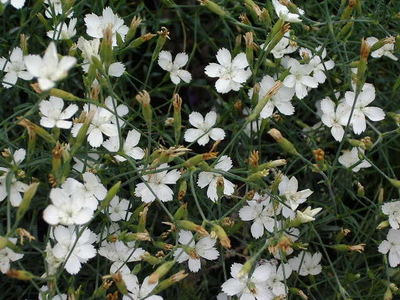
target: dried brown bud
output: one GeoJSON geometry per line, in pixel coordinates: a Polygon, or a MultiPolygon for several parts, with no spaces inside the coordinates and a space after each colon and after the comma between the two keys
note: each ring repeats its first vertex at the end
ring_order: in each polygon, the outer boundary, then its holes
{"type": "Polygon", "coordinates": [[[365,62],[368,58],[370,53],[371,47],[369,43],[364,39],[362,39],[361,50],[360,54],[361,58],[360,59],[365,62]]]}
{"type": "Polygon", "coordinates": [[[243,104],[241,100],[240,99],[236,101],[234,105],[234,109],[237,111],[241,111],[242,109],[243,104]]]}
{"type": "Polygon", "coordinates": [[[144,91],[139,92],[135,99],[144,106],[146,106],[150,105],[151,98],[150,97],[150,96],[146,90],[142,90],[144,91]]]}
{"type": "Polygon", "coordinates": [[[320,149],[313,150],[314,157],[317,162],[322,161],[324,161],[325,154],[323,150],[319,148],[320,149]]]}
{"type": "Polygon", "coordinates": [[[17,230],[16,231],[20,238],[20,244],[23,245],[23,239],[24,237],[28,238],[29,242],[32,242],[30,241],[35,240],[35,237],[34,237],[26,230],[22,228],[17,228],[17,230]]]}
{"type": "Polygon", "coordinates": [[[245,43],[247,47],[251,47],[253,43],[253,32],[247,32],[244,36],[245,43]]]}
{"type": "Polygon", "coordinates": [[[257,168],[259,164],[259,152],[255,150],[253,150],[249,158],[250,165],[254,168],[257,168]]]}
{"type": "Polygon", "coordinates": [[[161,30],[157,32],[161,37],[168,39],[170,39],[169,35],[170,33],[167,28],[163,26],[162,28],[161,26],[161,30]]]}

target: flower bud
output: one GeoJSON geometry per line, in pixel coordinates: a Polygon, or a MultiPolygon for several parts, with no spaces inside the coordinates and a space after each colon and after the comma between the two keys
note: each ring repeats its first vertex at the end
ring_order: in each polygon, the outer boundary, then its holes
{"type": "Polygon", "coordinates": [[[213,232],[215,232],[216,235],[220,241],[221,244],[224,248],[229,249],[231,248],[231,242],[224,229],[219,225],[215,224],[212,228],[213,232]]]}
{"type": "Polygon", "coordinates": [[[142,113],[145,120],[148,128],[151,128],[152,116],[152,109],[150,103],[151,99],[150,96],[147,91],[143,90],[142,92],[138,92],[140,93],[135,97],[138,102],[142,105],[142,113]]]}
{"type": "Polygon", "coordinates": [[[244,3],[246,7],[249,11],[251,15],[254,22],[258,24],[260,23],[260,22],[259,18],[261,14],[261,10],[260,7],[251,0],[244,0],[244,3]]]}
{"type": "Polygon", "coordinates": [[[200,154],[192,157],[184,162],[184,166],[188,167],[192,166],[196,166],[205,161],[211,159],[217,158],[218,152],[207,152],[209,153],[200,154]]]}
{"type": "MultiPolygon", "coordinates": [[[[354,22],[352,22],[354,21],[350,21],[346,23],[342,28],[337,36],[338,41],[339,40],[346,37],[347,35],[350,31],[354,24],[354,22]]],[[[352,20],[355,18],[351,18],[351,20],[352,20]]]]}
{"type": "Polygon", "coordinates": [[[108,70],[108,69],[111,64],[113,60],[114,55],[113,52],[113,40],[112,25],[108,25],[103,31],[103,38],[100,47],[100,52],[102,60],[104,63],[105,69],[108,70]]]}
{"type": "Polygon", "coordinates": [[[28,50],[28,46],[27,42],[29,38],[30,37],[28,37],[24,34],[20,34],[20,47],[22,50],[24,56],[25,56],[29,54],[28,50]]]}
{"type": "Polygon", "coordinates": [[[20,221],[30,206],[31,201],[35,194],[36,194],[37,188],[39,185],[39,183],[37,182],[33,182],[35,183],[30,184],[28,188],[25,192],[23,196],[23,199],[17,211],[17,218],[16,216],[17,221],[20,221]]]}
{"type": "Polygon", "coordinates": [[[237,278],[242,278],[248,275],[252,268],[254,260],[252,259],[248,260],[247,260],[237,275],[239,277],[237,278]]]}
{"type": "Polygon", "coordinates": [[[345,20],[349,19],[350,16],[353,11],[355,6],[357,2],[357,0],[349,0],[349,2],[348,6],[344,9],[342,14],[341,16],[341,20],[345,20]]]}
{"type": "Polygon", "coordinates": [[[394,179],[389,179],[389,181],[394,187],[399,188],[400,188],[400,180],[394,179]]]}
{"type": "Polygon", "coordinates": [[[393,294],[390,288],[388,288],[385,293],[383,299],[384,300],[392,300],[393,298],[393,294]]]}
{"type": "Polygon", "coordinates": [[[360,59],[356,77],[356,93],[362,92],[361,91],[361,90],[364,84],[366,75],[367,65],[367,60],[369,56],[371,48],[371,47],[364,38],[363,40],[362,38],[361,44],[360,59]]]}
{"type": "Polygon", "coordinates": [[[292,143],[282,136],[282,135],[279,130],[273,128],[269,131],[268,132],[281,147],[284,150],[293,155],[297,155],[298,153],[295,147],[292,143]]]}
{"type": "Polygon", "coordinates": [[[161,278],[166,275],[175,263],[175,261],[170,261],[164,263],[156,269],[156,271],[151,274],[149,278],[149,284],[153,284],[159,281],[160,279],[161,278]]]}
{"type": "Polygon", "coordinates": [[[24,127],[28,130],[28,135],[29,133],[29,132],[36,134],[42,137],[43,139],[52,144],[56,144],[56,142],[52,135],[47,132],[46,130],[39,126],[33,123],[29,120],[20,116],[22,117],[17,117],[18,122],[16,123],[24,127]]]}
{"type": "Polygon", "coordinates": [[[61,98],[65,100],[70,100],[72,101],[79,100],[77,101],[82,100],[81,98],[77,97],[74,95],[68,92],[64,91],[60,89],[55,88],[51,88],[49,92],[49,95],[54,96],[61,98]]]}
{"type": "Polygon", "coordinates": [[[384,220],[386,221],[381,222],[377,227],[376,229],[380,230],[386,228],[390,226],[390,224],[388,220],[384,220]]]}
{"type": "Polygon", "coordinates": [[[168,278],[169,279],[164,280],[157,285],[151,293],[152,295],[157,294],[163,290],[164,290],[171,286],[171,285],[180,281],[187,277],[189,275],[182,270],[177,273],[168,278]]]}
{"type": "Polygon", "coordinates": [[[133,37],[135,36],[137,28],[139,27],[142,20],[136,16],[134,16],[130,24],[130,27],[125,39],[126,43],[130,42],[133,37]]]}
{"type": "Polygon", "coordinates": [[[177,227],[180,227],[184,229],[197,232],[201,235],[203,236],[207,236],[209,235],[207,231],[200,225],[198,225],[191,221],[185,220],[177,220],[176,223],[177,227]]]}
{"type": "Polygon", "coordinates": [[[280,160],[275,160],[259,165],[256,170],[259,171],[266,169],[270,169],[285,165],[287,164],[287,161],[284,159],[278,159],[280,160]]]}
{"type": "Polygon", "coordinates": [[[99,210],[101,211],[102,210],[109,206],[109,204],[113,198],[118,192],[120,188],[121,182],[122,181],[118,181],[108,192],[106,196],[101,202],[99,210]]]}
{"type": "Polygon", "coordinates": [[[360,197],[364,197],[365,195],[365,190],[363,185],[359,182],[357,182],[357,195],[360,197]]]}
{"type": "Polygon", "coordinates": [[[340,252],[348,252],[346,251],[362,253],[366,244],[350,245],[340,244],[336,244],[338,245],[333,245],[332,248],[340,252]]]}
{"type": "Polygon", "coordinates": [[[153,245],[156,247],[160,249],[168,251],[172,250],[174,246],[171,244],[166,243],[162,241],[155,241],[154,240],[153,245]]]}
{"type": "Polygon", "coordinates": [[[206,7],[211,11],[221,16],[221,17],[225,17],[229,16],[229,13],[226,11],[220,6],[214,2],[210,0],[197,0],[201,3],[200,4],[206,7]]]}
{"type": "Polygon", "coordinates": [[[259,17],[260,21],[265,25],[265,27],[269,28],[271,25],[271,18],[269,13],[267,9],[266,8],[262,8],[261,13],[259,17]]]}
{"type": "MultiPolygon", "coordinates": [[[[180,184],[179,186],[178,199],[180,201],[185,197],[187,189],[187,181],[183,179],[180,184]]],[[[187,213],[187,203],[186,205],[186,215],[187,213]]]]}
{"type": "Polygon", "coordinates": [[[224,195],[224,180],[223,176],[219,176],[216,183],[216,187],[218,199],[221,199],[224,195]]]}
{"type": "Polygon", "coordinates": [[[292,287],[288,289],[290,290],[289,291],[293,294],[298,296],[302,299],[305,300],[309,299],[308,298],[303,291],[297,288],[292,287]]]}
{"type": "MultiPolygon", "coordinates": [[[[186,219],[187,219],[188,210],[187,209],[187,203],[186,203],[182,205],[181,205],[175,213],[173,217],[174,217],[175,220],[179,220],[183,218],[186,219]]],[[[181,183],[185,182],[187,181],[184,181],[181,183]]],[[[179,195],[178,196],[179,198],[179,195]]]]}
{"type": "Polygon", "coordinates": [[[159,264],[162,261],[156,257],[152,256],[149,252],[145,252],[145,253],[141,255],[141,258],[145,261],[154,266],[155,265],[159,264]]]}
{"type": "Polygon", "coordinates": [[[157,32],[159,36],[157,40],[155,52],[154,50],[152,57],[152,61],[155,61],[157,58],[164,45],[166,41],[166,39],[170,39],[169,36],[169,32],[167,28],[165,27],[161,27],[161,30],[157,32]]]}
{"type": "Polygon", "coordinates": [[[43,25],[44,26],[46,31],[48,31],[52,30],[51,26],[49,25],[47,21],[44,17],[42,13],[37,13],[36,15],[39,20],[43,25]]]}
{"type": "Polygon", "coordinates": [[[182,128],[181,121],[181,111],[182,101],[181,97],[177,94],[174,94],[173,98],[174,116],[173,118],[174,122],[174,132],[175,140],[176,144],[180,144],[179,143],[181,132],[181,126],[182,128]]]}
{"type": "Polygon", "coordinates": [[[244,36],[244,38],[246,46],[246,57],[248,62],[250,66],[252,66],[254,54],[253,53],[254,42],[253,41],[253,32],[247,32],[244,36]]]}
{"type": "Polygon", "coordinates": [[[93,294],[93,298],[104,298],[105,295],[107,291],[111,286],[113,283],[112,281],[105,279],[103,279],[103,281],[100,287],[96,289],[94,293],[93,294]]]}
{"type": "Polygon", "coordinates": [[[123,279],[122,276],[121,272],[119,272],[115,274],[111,274],[111,276],[121,294],[125,295],[129,293],[128,292],[126,284],[123,279]]]}
{"type": "Polygon", "coordinates": [[[129,48],[133,49],[138,47],[145,42],[146,42],[150,40],[154,37],[156,36],[156,34],[148,33],[145,34],[137,38],[130,43],[128,47],[129,48]]]}
{"type": "Polygon", "coordinates": [[[268,102],[279,90],[283,85],[283,84],[280,80],[276,81],[274,85],[268,92],[257,104],[253,111],[248,117],[247,121],[250,122],[254,121],[255,120],[259,117],[259,115],[268,102]]]}
{"type": "Polygon", "coordinates": [[[87,132],[92,121],[96,112],[97,111],[93,109],[85,116],[85,120],[78,133],[75,141],[72,148],[71,153],[71,157],[75,156],[76,152],[80,149],[86,137],[87,132]]]}
{"type": "Polygon", "coordinates": [[[26,281],[31,280],[36,278],[36,276],[29,272],[24,270],[21,270],[9,269],[6,274],[8,277],[20,280],[26,281]]]}
{"type": "Polygon", "coordinates": [[[254,173],[247,177],[247,180],[251,182],[256,182],[263,179],[263,178],[269,174],[269,171],[265,169],[261,171],[258,171],[254,173]]]}

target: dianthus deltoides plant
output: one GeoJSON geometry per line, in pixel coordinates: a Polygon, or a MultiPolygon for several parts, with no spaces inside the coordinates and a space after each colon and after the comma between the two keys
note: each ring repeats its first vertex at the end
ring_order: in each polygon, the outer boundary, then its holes
{"type": "Polygon", "coordinates": [[[269,0],[264,1],[242,0],[158,1],[0,0],[2,13],[0,55],[1,82],[0,231],[0,299],[239,299],[243,300],[322,299],[396,299],[400,293],[400,201],[399,188],[400,64],[400,1],[337,0],[309,1],[269,0]]]}

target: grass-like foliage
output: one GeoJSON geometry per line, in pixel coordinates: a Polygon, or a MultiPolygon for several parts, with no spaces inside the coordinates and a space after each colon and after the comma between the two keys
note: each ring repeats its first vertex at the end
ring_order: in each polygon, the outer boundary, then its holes
{"type": "Polygon", "coordinates": [[[390,0],[186,0],[111,1],[99,0],[1,0],[0,47],[0,299],[239,299],[243,300],[322,299],[399,299],[400,265],[400,93],[400,1],[390,0]]]}

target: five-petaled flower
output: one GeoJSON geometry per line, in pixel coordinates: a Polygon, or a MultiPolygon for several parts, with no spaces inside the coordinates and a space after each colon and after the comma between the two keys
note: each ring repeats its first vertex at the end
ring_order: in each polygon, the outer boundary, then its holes
{"type": "Polygon", "coordinates": [[[215,248],[216,240],[217,239],[213,239],[208,236],[202,238],[196,243],[193,236],[192,232],[185,230],[181,230],[179,233],[179,237],[178,241],[182,246],[174,251],[174,258],[180,263],[184,262],[188,260],[188,265],[189,269],[193,272],[198,272],[201,267],[200,257],[204,258],[208,260],[216,260],[219,256],[219,251],[215,248]]]}
{"type": "Polygon", "coordinates": [[[9,58],[9,62],[5,57],[0,58],[0,70],[4,70],[7,74],[4,76],[2,85],[6,88],[10,88],[17,82],[18,78],[25,80],[31,80],[33,77],[26,69],[21,48],[17,47],[12,50],[9,58]]]}
{"type": "Polygon", "coordinates": [[[181,172],[177,170],[173,170],[169,171],[168,170],[158,171],[169,167],[168,164],[164,163],[154,170],[150,170],[150,173],[143,175],[143,178],[146,182],[139,183],[136,187],[135,191],[135,195],[141,198],[143,202],[148,203],[153,202],[157,198],[164,202],[173,200],[173,196],[174,192],[167,184],[175,184],[180,177],[181,176],[181,172]]]}
{"type": "Polygon", "coordinates": [[[171,81],[175,84],[179,84],[181,80],[187,83],[191,82],[192,77],[190,73],[186,70],[182,70],[182,67],[186,65],[188,61],[188,55],[185,53],[178,53],[175,58],[175,60],[172,60],[171,52],[167,51],[161,51],[158,58],[158,63],[160,67],[164,70],[169,72],[171,81]]]}
{"type": "Polygon", "coordinates": [[[50,128],[56,127],[58,128],[69,129],[72,125],[72,121],[68,121],[78,110],[78,106],[75,104],[71,104],[63,111],[64,103],[63,99],[54,96],[50,96],[48,100],[42,100],[39,105],[39,109],[42,115],[40,123],[43,127],[50,128]]]}
{"type": "Polygon", "coordinates": [[[205,74],[211,77],[219,77],[215,84],[218,93],[227,93],[232,90],[237,91],[241,88],[243,83],[252,75],[251,71],[248,67],[249,65],[245,53],[239,53],[233,60],[230,53],[227,49],[223,48],[218,51],[216,57],[219,63],[219,64],[214,63],[210,63],[205,69],[205,74]]]}
{"type": "Polygon", "coordinates": [[[217,120],[217,115],[214,111],[210,111],[210,112],[206,114],[205,119],[201,114],[197,112],[192,112],[189,116],[189,123],[196,128],[187,129],[184,136],[185,141],[189,142],[193,142],[197,140],[197,143],[202,146],[206,145],[209,142],[210,138],[215,141],[219,140],[223,140],[225,137],[225,133],[223,129],[219,128],[212,128],[215,124],[217,120]]]}
{"type": "Polygon", "coordinates": [[[41,90],[45,91],[49,90],[55,86],[55,82],[64,79],[68,74],[68,70],[74,66],[76,62],[76,58],[71,56],[64,56],[59,60],[54,42],[51,42],[45,52],[43,58],[38,55],[28,55],[24,57],[25,64],[27,69],[33,76],[38,78],[38,83],[41,90]]]}

